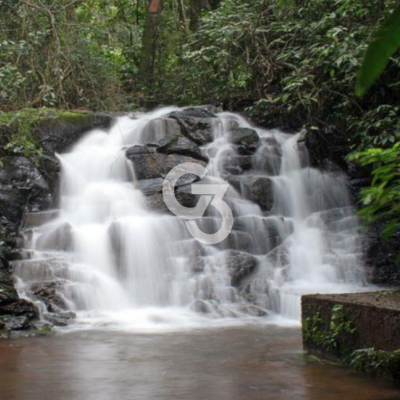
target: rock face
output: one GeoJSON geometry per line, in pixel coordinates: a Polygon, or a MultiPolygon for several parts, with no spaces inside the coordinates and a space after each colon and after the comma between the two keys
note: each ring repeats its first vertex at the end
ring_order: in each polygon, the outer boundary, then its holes
{"type": "Polygon", "coordinates": [[[204,145],[213,141],[213,126],[216,115],[206,109],[196,108],[190,108],[169,114],[169,118],[175,119],[178,123],[182,130],[182,134],[189,139],[198,145],[204,145]]]}
{"type": "MultiPolygon", "coordinates": [[[[0,336],[8,336],[11,331],[29,329],[33,327],[32,322],[39,316],[34,304],[19,298],[10,273],[7,260],[17,256],[14,250],[17,243],[16,237],[21,224],[23,215],[27,213],[38,212],[49,209],[56,201],[59,167],[55,153],[65,152],[89,130],[96,127],[103,128],[109,127],[112,121],[111,116],[88,113],[58,113],[56,116],[48,115],[44,118],[38,118],[30,127],[32,137],[41,150],[43,155],[38,164],[21,154],[9,153],[3,148],[1,150],[0,186],[0,336]]],[[[64,248],[68,240],[63,237],[69,232],[57,232],[52,241],[62,239],[64,248]]],[[[4,137],[12,136],[14,127],[10,126],[4,137]]],[[[30,223],[25,221],[25,228],[30,223]]],[[[6,144],[2,142],[2,147],[6,144]]]]}
{"type": "Polygon", "coordinates": [[[241,155],[251,155],[255,153],[259,145],[259,137],[256,131],[252,129],[246,128],[233,128],[230,132],[230,141],[234,144],[238,146],[238,153],[241,155]]]}
{"type": "Polygon", "coordinates": [[[257,265],[257,261],[255,257],[247,253],[238,251],[228,251],[224,256],[231,278],[231,286],[239,287],[242,282],[246,277],[250,276],[255,269],[257,265]]]}

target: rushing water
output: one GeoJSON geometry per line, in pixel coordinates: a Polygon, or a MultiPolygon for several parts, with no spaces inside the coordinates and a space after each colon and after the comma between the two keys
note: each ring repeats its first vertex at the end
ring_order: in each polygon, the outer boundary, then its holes
{"type": "MultiPolygon", "coordinates": [[[[293,135],[251,127],[246,120],[236,114],[222,113],[214,121],[214,142],[202,148],[210,159],[207,181],[233,184],[225,197],[235,216],[234,230],[227,241],[218,246],[203,245],[191,238],[182,219],[157,213],[147,208],[144,194],[138,189],[133,166],[124,154],[131,145],[158,141],[169,133],[159,118],[175,109],[171,108],[137,116],[119,118],[109,131],[95,130],[89,133],[67,154],[58,155],[62,168],[58,217],[24,234],[26,247],[33,251],[33,258],[15,263],[14,268],[20,294],[34,300],[46,315],[45,305],[32,295],[32,287],[53,285],[70,310],[78,314],[76,327],[102,326],[114,329],[148,330],[169,329],[202,326],[206,324],[232,324],[266,313],[298,320],[301,294],[320,292],[341,292],[360,289],[364,279],[358,222],[352,210],[344,176],[336,172],[322,172],[310,167],[307,152],[300,140],[300,134],[293,135]],[[262,144],[251,158],[247,172],[235,175],[226,172],[238,168],[238,159],[235,147],[229,141],[231,126],[250,127],[256,129],[262,144]],[[229,274],[228,249],[245,250],[256,259],[257,268],[244,287],[232,288],[229,274]],[[259,206],[248,200],[248,181],[257,177],[269,179],[274,201],[271,211],[262,211],[259,206]],[[192,263],[200,259],[202,271],[193,272],[192,263]]],[[[218,229],[221,217],[209,210],[207,216],[198,224],[205,229],[218,229]]]]}

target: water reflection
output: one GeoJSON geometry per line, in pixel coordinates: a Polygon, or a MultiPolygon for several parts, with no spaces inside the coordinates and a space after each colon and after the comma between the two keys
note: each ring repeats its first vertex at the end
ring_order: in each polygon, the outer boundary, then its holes
{"type": "Polygon", "coordinates": [[[400,391],[388,382],[372,379],[332,365],[306,362],[302,357],[300,331],[294,328],[248,326],[213,329],[206,329],[157,335],[149,334],[133,334],[118,332],[78,332],[58,335],[54,337],[0,342],[0,398],[11,400],[153,400],[157,399],[168,400],[262,400],[367,400],[400,399],[400,391]]]}

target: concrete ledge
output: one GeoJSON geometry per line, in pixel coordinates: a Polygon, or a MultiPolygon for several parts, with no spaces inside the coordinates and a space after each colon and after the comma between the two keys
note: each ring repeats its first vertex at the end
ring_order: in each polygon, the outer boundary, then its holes
{"type": "Polygon", "coordinates": [[[380,375],[388,376],[397,380],[400,374],[400,290],[332,295],[308,295],[302,297],[302,320],[303,340],[304,348],[309,352],[330,359],[343,362],[355,368],[380,375]],[[376,364],[377,357],[384,360],[379,365],[379,369],[372,367],[376,364]],[[399,374],[391,373],[394,365],[399,374]]]}

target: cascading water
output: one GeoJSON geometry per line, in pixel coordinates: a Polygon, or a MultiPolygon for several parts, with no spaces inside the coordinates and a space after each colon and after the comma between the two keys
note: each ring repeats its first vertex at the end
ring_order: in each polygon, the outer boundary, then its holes
{"type": "MultiPolygon", "coordinates": [[[[337,173],[319,171],[309,166],[306,149],[299,140],[300,136],[255,128],[237,114],[222,113],[212,120],[214,141],[201,147],[202,155],[209,158],[207,182],[231,184],[225,198],[232,210],[235,218],[232,234],[223,242],[214,246],[201,244],[190,236],[183,220],[174,216],[151,211],[135,177],[135,168],[126,156],[126,150],[134,145],[160,142],[170,134],[165,116],[177,108],[169,108],[131,118],[121,116],[108,132],[97,130],[90,132],[68,153],[58,156],[62,168],[60,206],[57,217],[39,227],[25,232],[25,247],[31,250],[32,258],[13,263],[20,294],[33,300],[39,305],[44,319],[52,313],[68,310],[77,313],[78,322],[119,322],[134,326],[169,323],[186,326],[191,321],[209,321],[224,317],[260,316],[272,313],[299,319],[300,296],[304,293],[353,291],[359,289],[364,279],[360,236],[347,191],[345,178],[337,173]],[[238,128],[255,129],[257,146],[249,153],[234,141],[231,133],[238,128]],[[51,307],[40,297],[41,290],[51,288],[55,300],[51,307]]],[[[215,232],[222,223],[218,212],[209,207],[206,216],[197,222],[204,231],[215,232]]]]}

